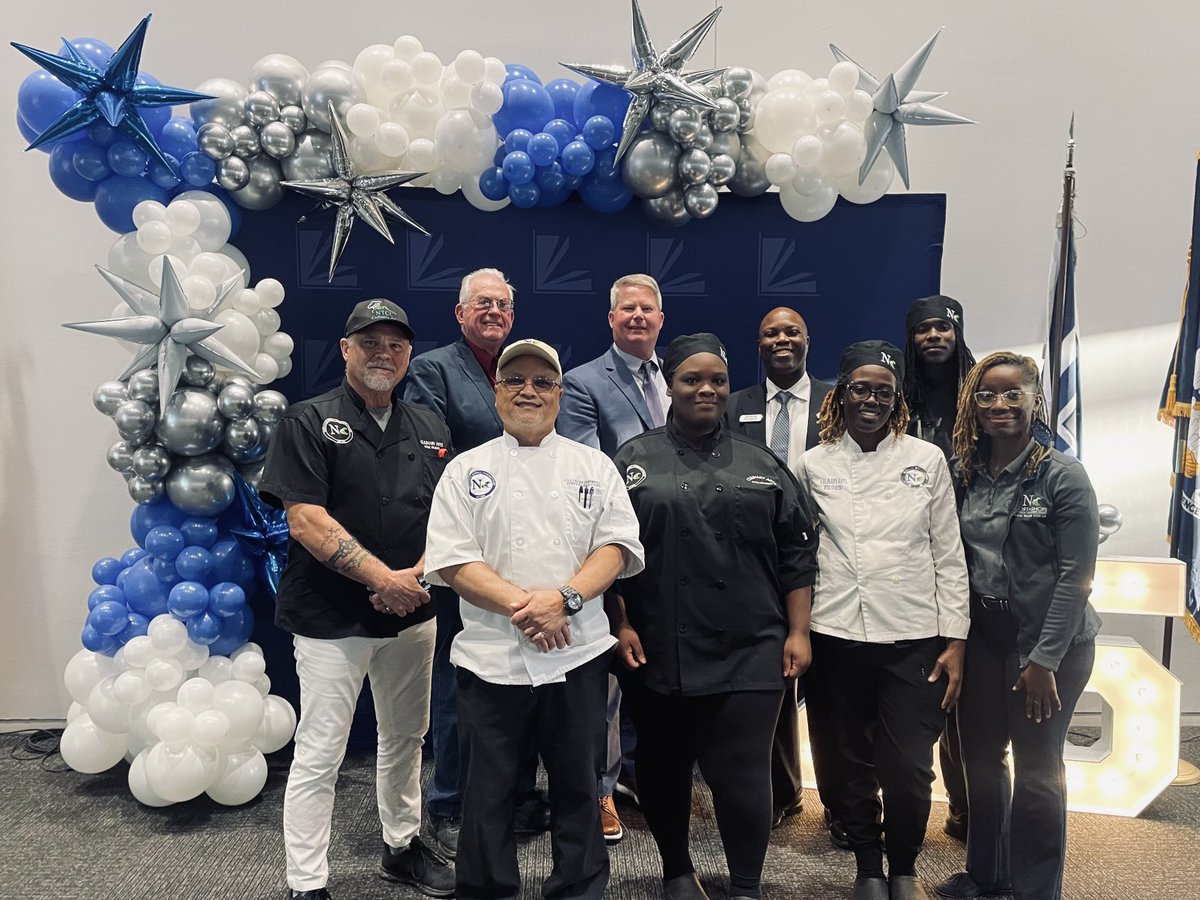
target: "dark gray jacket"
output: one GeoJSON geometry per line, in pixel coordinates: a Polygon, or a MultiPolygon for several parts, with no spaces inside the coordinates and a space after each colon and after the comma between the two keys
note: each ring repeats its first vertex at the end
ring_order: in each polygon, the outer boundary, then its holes
{"type": "MultiPolygon", "coordinates": [[[[1098,543],[1098,515],[1095,495],[1083,465],[1055,449],[1031,474],[1026,474],[1010,508],[1002,555],[1009,575],[1008,599],[1018,623],[1017,647],[1022,668],[1032,661],[1054,672],[1072,645],[1095,638],[1102,621],[1088,600],[1094,575],[1098,543]]],[[[952,463],[960,511],[964,492],[957,458],[952,463]]],[[[964,547],[969,558],[972,548],[964,547]]]]}

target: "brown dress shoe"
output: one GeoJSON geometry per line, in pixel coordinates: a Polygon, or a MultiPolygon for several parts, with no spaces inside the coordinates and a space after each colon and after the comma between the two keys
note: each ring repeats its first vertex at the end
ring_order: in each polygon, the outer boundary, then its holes
{"type": "Polygon", "coordinates": [[[599,798],[600,816],[605,843],[612,844],[620,841],[624,835],[624,829],[611,796],[603,796],[599,798]]]}

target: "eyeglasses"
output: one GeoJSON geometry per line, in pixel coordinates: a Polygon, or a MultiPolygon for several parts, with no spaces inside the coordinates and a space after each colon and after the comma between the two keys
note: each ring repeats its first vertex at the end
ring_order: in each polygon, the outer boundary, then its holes
{"type": "Polygon", "coordinates": [[[508,299],[496,299],[485,297],[476,297],[468,301],[468,305],[477,310],[484,311],[489,310],[494,307],[501,312],[512,312],[515,308],[515,302],[508,299]]]}
{"type": "Polygon", "coordinates": [[[520,392],[527,384],[531,384],[535,391],[540,394],[545,394],[560,386],[559,382],[543,376],[528,378],[517,375],[509,375],[497,381],[512,392],[520,392]]]}
{"type": "Polygon", "coordinates": [[[980,391],[973,394],[977,406],[984,409],[991,408],[996,405],[997,401],[1001,401],[1005,407],[1014,407],[1021,404],[1025,396],[1037,396],[1036,392],[1011,389],[998,394],[990,391],[980,391]]]}
{"type": "Polygon", "coordinates": [[[895,400],[897,393],[893,388],[888,387],[872,388],[865,383],[854,382],[846,385],[846,390],[850,397],[857,401],[865,401],[868,397],[873,396],[881,403],[888,404],[895,400]]]}

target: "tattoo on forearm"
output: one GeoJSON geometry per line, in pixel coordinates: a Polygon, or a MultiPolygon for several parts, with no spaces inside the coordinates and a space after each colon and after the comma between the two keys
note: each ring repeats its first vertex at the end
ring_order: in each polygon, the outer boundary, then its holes
{"type": "Polygon", "coordinates": [[[336,538],[338,549],[325,561],[325,565],[333,570],[342,574],[348,574],[359,567],[370,555],[354,538],[345,538],[338,536],[336,538]]]}

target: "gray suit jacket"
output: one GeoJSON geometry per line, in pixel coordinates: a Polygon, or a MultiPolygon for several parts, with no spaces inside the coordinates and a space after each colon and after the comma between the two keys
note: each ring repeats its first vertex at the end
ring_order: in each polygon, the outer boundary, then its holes
{"type": "MultiPolygon", "coordinates": [[[[764,382],[735,392],[730,396],[726,410],[726,422],[734,432],[742,434],[765,446],[765,421],[766,387],[764,382]],[[743,417],[749,417],[754,421],[742,421],[743,417]]],[[[810,377],[810,394],[805,448],[810,449],[819,443],[818,413],[826,396],[832,389],[833,384],[810,377]]]]}
{"type": "Polygon", "coordinates": [[[611,457],[624,442],[654,427],[640,387],[626,364],[617,354],[615,348],[610,348],[605,354],[568,372],[563,378],[563,395],[556,427],[559,434],[598,449],[611,457]]]}
{"type": "Polygon", "coordinates": [[[455,453],[471,449],[501,435],[503,428],[495,407],[495,395],[487,377],[464,338],[452,344],[436,348],[418,356],[411,361],[404,390],[404,400],[430,408],[441,417],[449,427],[455,453]]]}

